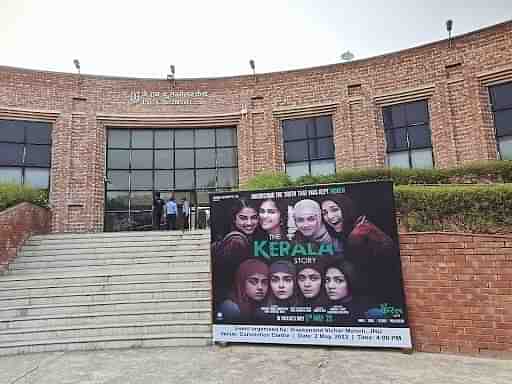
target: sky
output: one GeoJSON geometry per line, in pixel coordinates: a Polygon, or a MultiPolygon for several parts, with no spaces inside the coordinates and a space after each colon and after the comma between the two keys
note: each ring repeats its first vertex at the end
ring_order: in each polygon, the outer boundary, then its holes
{"type": "Polygon", "coordinates": [[[171,64],[175,65],[177,78],[207,78],[251,74],[249,60],[254,59],[257,73],[263,73],[311,67],[341,62],[341,54],[349,49],[357,60],[405,49],[446,38],[446,20],[453,19],[453,35],[458,35],[512,19],[512,0],[380,0],[297,0],[293,1],[275,0],[213,0],[120,1],[114,0],[0,0],[0,65],[63,72],[76,72],[72,61],[79,58],[82,73],[109,76],[152,78],[166,78],[171,64]]]}

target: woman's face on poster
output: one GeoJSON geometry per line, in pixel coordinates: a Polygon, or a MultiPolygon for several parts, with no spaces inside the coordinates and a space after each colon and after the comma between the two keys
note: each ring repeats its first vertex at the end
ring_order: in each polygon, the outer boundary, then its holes
{"type": "Polygon", "coordinates": [[[304,297],[308,299],[315,298],[320,293],[321,285],[321,277],[320,273],[316,270],[312,268],[305,268],[299,272],[297,276],[298,285],[304,297]]]}
{"type": "Polygon", "coordinates": [[[276,272],[271,274],[270,283],[272,291],[275,297],[281,300],[289,299],[293,295],[294,283],[294,279],[293,275],[288,273],[282,272],[276,272]]]}
{"type": "Polygon", "coordinates": [[[343,228],[343,213],[341,209],[335,202],[330,200],[327,200],[322,203],[321,207],[322,211],[322,215],[323,219],[326,223],[328,225],[338,233],[342,232],[343,228]]]}
{"type": "Polygon", "coordinates": [[[340,300],[346,297],[350,294],[347,281],[344,274],[337,268],[328,268],[325,275],[325,286],[327,295],[330,300],[335,301],[340,300]]]}
{"type": "Polygon", "coordinates": [[[258,224],[258,216],[256,210],[252,208],[246,207],[240,210],[235,216],[235,227],[244,233],[248,235],[252,235],[256,229],[258,224]]]}
{"type": "Polygon", "coordinates": [[[251,299],[255,301],[262,301],[265,297],[267,293],[268,289],[268,284],[269,284],[267,276],[260,273],[256,273],[247,277],[245,284],[245,291],[247,296],[251,299]]]}
{"type": "Polygon", "coordinates": [[[280,223],[281,217],[280,212],[276,205],[274,201],[270,200],[265,200],[261,205],[259,209],[259,220],[261,228],[265,231],[271,233],[277,231],[279,231],[280,227],[280,223]]]}

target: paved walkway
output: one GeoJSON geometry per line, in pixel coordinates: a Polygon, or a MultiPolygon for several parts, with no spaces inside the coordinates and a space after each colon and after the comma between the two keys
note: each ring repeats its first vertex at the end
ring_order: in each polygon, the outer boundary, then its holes
{"type": "Polygon", "coordinates": [[[352,349],[331,349],[315,347],[296,347],[255,345],[232,345],[227,347],[160,348],[85,352],[57,352],[0,357],[0,384],[19,384],[34,383],[41,384],[82,383],[93,384],[106,383],[111,384],[188,383],[239,383],[243,384],[258,383],[272,384],[287,383],[299,384],[328,383],[394,384],[407,383],[438,384],[477,383],[512,384],[512,361],[506,360],[439,354],[416,353],[409,355],[396,351],[352,349]]]}

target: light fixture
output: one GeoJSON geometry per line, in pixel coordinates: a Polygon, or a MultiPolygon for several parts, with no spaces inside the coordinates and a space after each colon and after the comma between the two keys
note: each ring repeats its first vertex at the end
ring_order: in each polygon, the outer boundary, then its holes
{"type": "Polygon", "coordinates": [[[255,75],[255,62],[252,58],[249,62],[251,68],[253,72],[254,77],[255,75]]]}
{"type": "Polygon", "coordinates": [[[74,59],[73,61],[74,65],[78,72],[79,75],[80,73],[80,63],[78,59],[74,59]]]}
{"type": "Polygon", "coordinates": [[[448,33],[449,42],[449,46],[451,49],[452,44],[451,31],[452,33],[453,24],[453,20],[450,19],[446,21],[446,29],[448,33]]]}

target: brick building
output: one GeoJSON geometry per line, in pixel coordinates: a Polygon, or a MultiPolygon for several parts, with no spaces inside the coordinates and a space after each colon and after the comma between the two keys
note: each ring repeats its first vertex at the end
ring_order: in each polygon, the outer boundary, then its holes
{"type": "Polygon", "coordinates": [[[395,166],[412,167],[449,167],[476,160],[512,158],[512,22],[507,22],[451,39],[363,60],[291,71],[211,79],[191,79],[183,80],[120,78],[38,71],[0,66],[0,180],[12,180],[49,188],[52,211],[52,230],[56,232],[76,232],[133,229],[133,222],[143,228],[150,222],[152,195],[157,189],[165,197],[173,191],[178,198],[185,195],[198,206],[207,206],[207,191],[232,189],[262,170],[286,171],[292,176],[328,173],[348,168],[395,166]]]}

